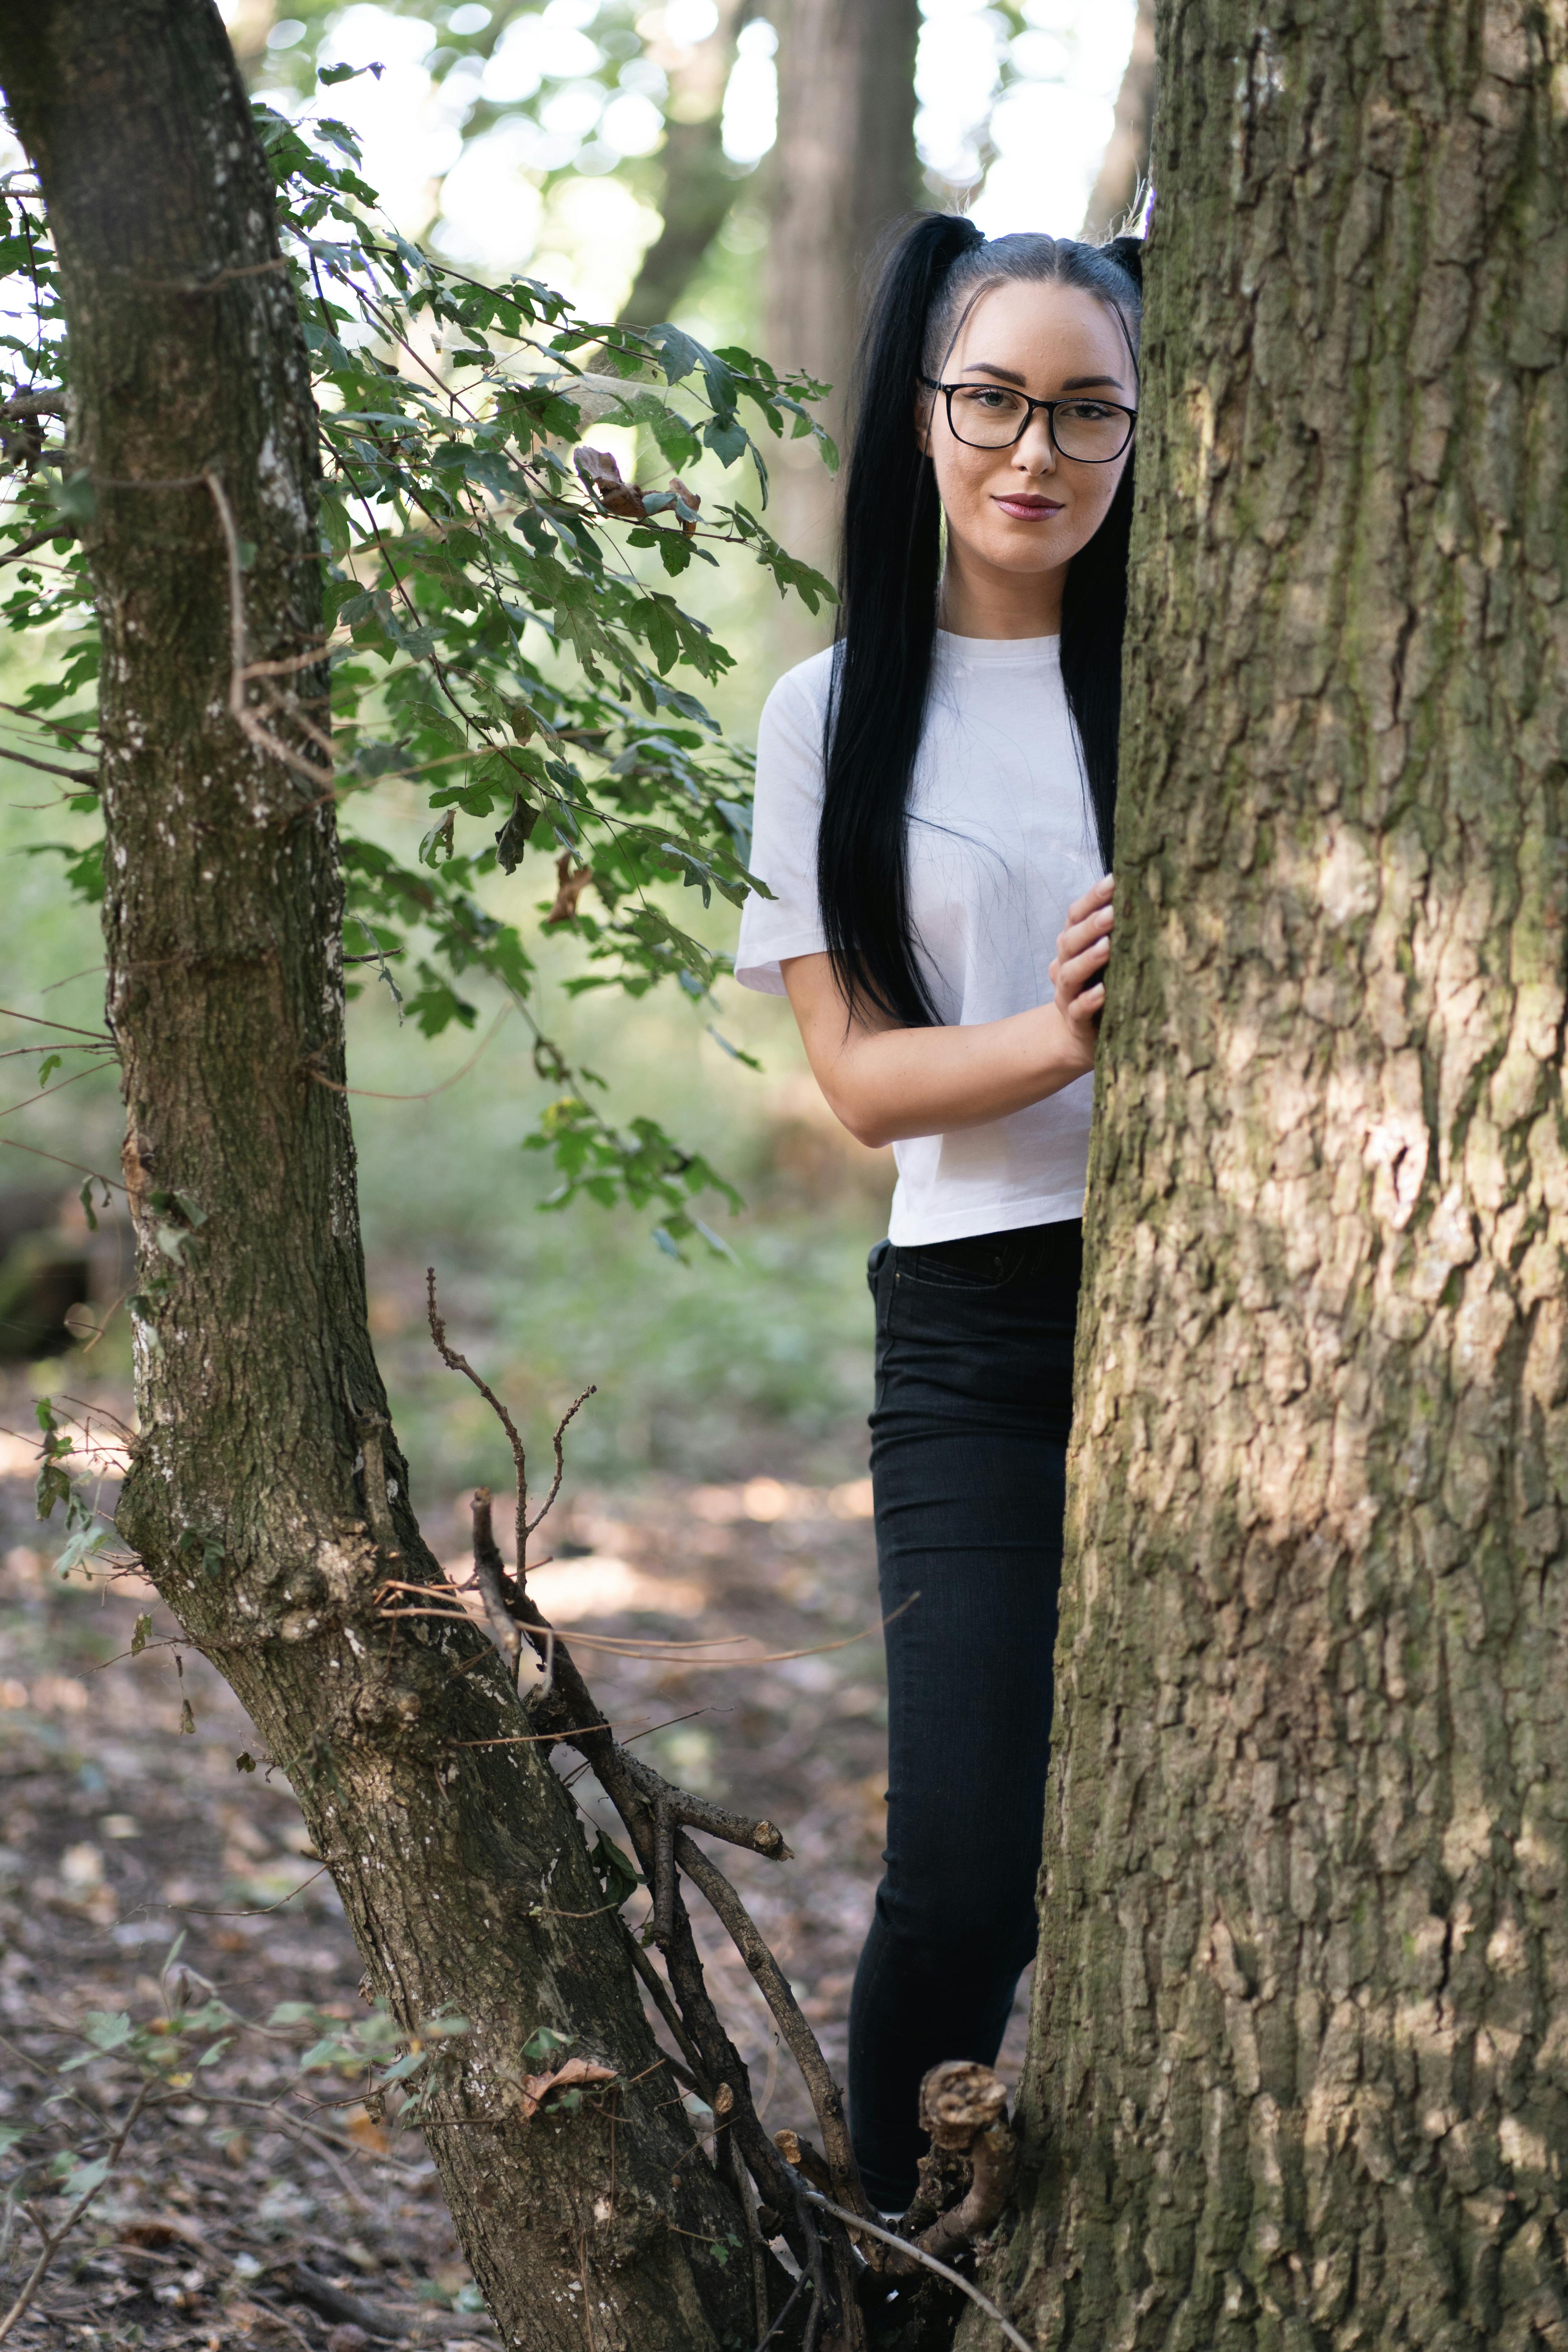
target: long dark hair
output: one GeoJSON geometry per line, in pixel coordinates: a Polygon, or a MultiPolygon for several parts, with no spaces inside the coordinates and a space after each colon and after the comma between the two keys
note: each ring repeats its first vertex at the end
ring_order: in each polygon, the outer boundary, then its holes
{"type": "MultiPolygon", "coordinates": [[[[1087,290],[1114,309],[1132,347],[1141,313],[1141,240],[1124,236],[1101,247],[1028,234],[988,241],[963,216],[925,214],[900,232],[887,255],[870,305],[855,374],[858,415],[846,491],[838,625],[824,739],[825,788],[818,842],[818,890],[825,934],[848,1008],[876,1008],[903,1025],[929,1025],[938,1018],[916,957],[908,898],[908,797],[924,723],[935,640],[941,555],[941,514],[932,464],[916,444],[914,419],[921,375],[937,376],[963,315],[984,289],[1008,279],[1059,283],[1087,290]]],[[[1079,739],[1100,856],[1111,870],[1132,471],[1130,458],[1104,522],[1071,562],[1065,585],[1059,649],[1064,688],[1079,739]]]]}

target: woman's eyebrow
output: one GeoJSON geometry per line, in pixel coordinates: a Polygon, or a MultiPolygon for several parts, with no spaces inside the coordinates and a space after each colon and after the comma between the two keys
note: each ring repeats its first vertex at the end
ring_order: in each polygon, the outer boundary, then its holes
{"type": "MultiPolygon", "coordinates": [[[[970,362],[960,372],[965,374],[978,373],[1026,389],[1026,377],[1008,369],[990,362],[970,362]]],[[[1065,380],[1061,387],[1064,393],[1100,386],[1109,386],[1119,391],[1124,389],[1119,377],[1103,374],[1065,380]]]]}

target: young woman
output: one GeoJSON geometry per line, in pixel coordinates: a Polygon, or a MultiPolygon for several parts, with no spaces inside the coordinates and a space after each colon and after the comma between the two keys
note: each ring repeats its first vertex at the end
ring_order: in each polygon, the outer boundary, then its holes
{"type": "Polygon", "coordinates": [[[883,2209],[903,2210],[916,2184],[919,2081],[941,2059],[994,2060],[1035,1937],[1034,1889],[1041,1843],[1092,1067],[1112,919],[1110,870],[1140,306],[1138,240],[1095,247],[1029,234],[988,242],[962,218],[930,215],[904,231],[883,270],[861,352],[858,425],[847,480],[838,643],[784,676],[768,698],[760,730],[753,866],[773,895],[746,903],[736,964],[742,983],[789,995],[814,1072],[834,1113],[862,1142],[894,1144],[899,1173],[889,1234],[868,1260],[878,1322],[872,1473],[890,1691],[887,1865],[852,1996],[849,2068],[851,2128],[868,2193],[883,2209]]]}

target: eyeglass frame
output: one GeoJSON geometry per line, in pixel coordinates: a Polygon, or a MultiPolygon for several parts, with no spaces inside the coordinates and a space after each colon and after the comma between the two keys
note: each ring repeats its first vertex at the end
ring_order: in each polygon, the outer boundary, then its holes
{"type": "Polygon", "coordinates": [[[1126,454],[1135,429],[1140,410],[1114,401],[1101,400],[1100,404],[1121,412],[1128,420],[1127,435],[1118,450],[1108,457],[1097,458],[1078,457],[1063,449],[1056,433],[1055,412],[1059,406],[1069,405],[1085,394],[1064,395],[1052,399],[1038,399],[1018,391],[1016,387],[959,382],[946,384],[921,374],[919,380],[924,387],[943,394],[950,432],[963,446],[997,451],[1016,446],[1031,426],[1036,410],[1045,410],[1051,446],[1058,456],[1071,463],[1104,464],[1115,462],[1126,454]],[[1007,392],[1026,401],[1026,415],[1016,433],[1007,441],[1000,444],[974,444],[957,432],[952,417],[952,400],[955,392],[966,389],[994,389],[1007,392]]]}

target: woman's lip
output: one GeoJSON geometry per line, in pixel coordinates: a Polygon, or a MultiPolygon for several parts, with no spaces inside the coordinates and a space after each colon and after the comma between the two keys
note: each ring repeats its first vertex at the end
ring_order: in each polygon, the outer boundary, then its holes
{"type": "Polygon", "coordinates": [[[1062,502],[1020,496],[1016,497],[998,497],[994,501],[1004,511],[1028,518],[1050,516],[1062,510],[1062,502]]]}

